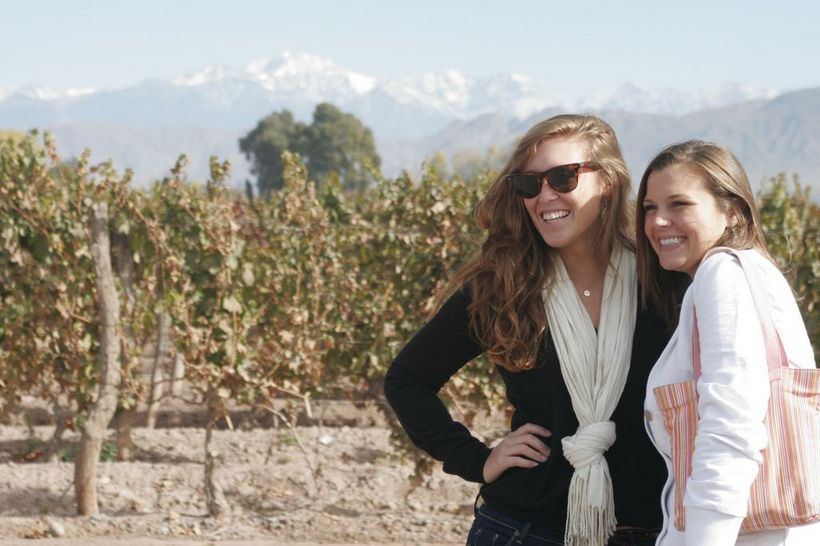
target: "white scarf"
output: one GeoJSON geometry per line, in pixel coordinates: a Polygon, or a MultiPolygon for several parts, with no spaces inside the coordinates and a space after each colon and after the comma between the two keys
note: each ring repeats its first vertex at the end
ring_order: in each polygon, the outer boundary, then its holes
{"type": "Polygon", "coordinates": [[[550,330],[559,359],[562,375],[570,393],[573,408],[580,425],[575,434],[562,439],[564,455],[575,469],[570,483],[565,541],[568,546],[604,546],[616,528],[611,478],[603,453],[616,441],[615,424],[609,419],[621,396],[629,369],[637,305],[637,293],[635,259],[632,253],[616,245],[605,276],[598,336],[561,259],[556,255],[556,281],[542,292],[550,330]]]}

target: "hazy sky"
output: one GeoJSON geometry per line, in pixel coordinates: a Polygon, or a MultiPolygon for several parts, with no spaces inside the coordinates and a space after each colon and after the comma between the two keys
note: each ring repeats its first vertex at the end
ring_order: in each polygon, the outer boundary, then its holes
{"type": "Polygon", "coordinates": [[[612,88],[626,81],[655,88],[695,89],[735,81],[780,90],[820,86],[820,3],[810,0],[684,0],[675,2],[611,0],[493,2],[460,0],[336,0],[243,1],[189,0],[75,0],[0,0],[0,86],[39,84],[55,86],[120,86],[151,78],[171,79],[212,63],[240,67],[257,58],[273,56],[285,50],[312,53],[330,59],[339,66],[380,78],[413,75],[453,68],[477,77],[512,71],[529,74],[560,96],[572,98],[612,88]]]}

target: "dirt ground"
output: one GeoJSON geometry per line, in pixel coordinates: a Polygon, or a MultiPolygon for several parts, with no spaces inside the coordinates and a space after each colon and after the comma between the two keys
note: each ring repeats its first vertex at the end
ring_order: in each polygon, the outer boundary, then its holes
{"type": "MultiPolygon", "coordinates": [[[[321,544],[325,546],[353,546],[349,544],[305,542],[296,543],[286,542],[281,542],[275,539],[239,541],[227,540],[228,541],[194,540],[183,541],[170,539],[131,538],[127,539],[43,539],[33,543],[31,539],[20,539],[0,540],[0,546],[31,546],[36,545],[69,546],[197,546],[268,546],[282,544],[289,546],[317,546],[321,544]]],[[[454,544],[440,543],[430,543],[423,546],[455,546],[454,544]]],[[[369,546],[395,546],[395,543],[381,544],[373,543],[369,546]]],[[[400,544],[419,544],[414,541],[400,544]]]]}
{"type": "Polygon", "coordinates": [[[204,429],[196,427],[134,428],[133,435],[137,451],[133,462],[102,461],[98,469],[98,494],[102,514],[94,517],[77,517],[73,496],[73,463],[69,461],[79,435],[67,432],[59,454],[65,461],[26,460],[51,436],[54,426],[34,426],[32,436],[25,425],[0,425],[0,544],[32,544],[31,539],[41,539],[38,543],[68,546],[179,544],[377,544],[463,544],[471,521],[476,485],[441,472],[438,464],[432,474],[415,481],[413,461],[399,457],[389,440],[389,429],[376,423],[369,426],[308,426],[216,431],[213,443],[219,459],[217,479],[231,508],[222,518],[207,518],[203,488],[204,429]]]}

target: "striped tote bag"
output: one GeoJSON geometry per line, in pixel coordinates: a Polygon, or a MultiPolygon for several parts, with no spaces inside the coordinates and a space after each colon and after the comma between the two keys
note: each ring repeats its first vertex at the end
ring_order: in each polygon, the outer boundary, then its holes
{"type": "MultiPolygon", "coordinates": [[[[729,249],[719,248],[712,250],[731,252],[739,261],[748,281],[763,331],[770,381],[770,398],[765,422],[769,441],[768,446],[762,451],[763,461],[750,492],[747,515],[743,521],[741,531],[745,532],[797,526],[820,521],[820,370],[790,368],[782,344],[772,322],[767,299],[754,265],[739,253],[729,249]]],[[[694,380],[657,387],[653,392],[663,416],[665,428],[670,434],[673,472],[675,480],[675,527],[680,530],[685,529],[685,509],[683,503],[687,479],[690,475],[698,420],[696,382],[701,373],[699,339],[696,316],[693,331],[694,380]]]]}

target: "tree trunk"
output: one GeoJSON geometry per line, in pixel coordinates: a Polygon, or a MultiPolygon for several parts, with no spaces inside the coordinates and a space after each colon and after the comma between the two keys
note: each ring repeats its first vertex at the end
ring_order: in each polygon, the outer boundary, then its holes
{"type": "MultiPolygon", "coordinates": [[[[111,254],[120,282],[123,299],[123,323],[122,334],[121,369],[124,376],[130,373],[130,369],[137,342],[133,325],[135,301],[134,288],[134,266],[133,255],[130,248],[130,240],[126,234],[116,232],[112,235],[111,246],[111,254]]],[[[132,437],[133,424],[137,410],[137,400],[132,400],[129,408],[118,407],[115,413],[116,427],[116,445],[118,461],[129,461],[133,459],[134,445],[132,437]]],[[[122,393],[121,399],[134,396],[133,393],[122,393]]]]}
{"type": "Polygon", "coordinates": [[[55,422],[55,430],[46,447],[44,459],[49,462],[56,462],[58,458],[59,445],[62,439],[63,434],[68,427],[68,420],[74,418],[69,410],[64,410],[60,404],[59,397],[54,400],[52,405],[55,422]]]}
{"type": "Polygon", "coordinates": [[[170,390],[172,396],[179,396],[182,392],[182,382],[184,378],[185,370],[185,362],[183,356],[178,352],[174,355],[173,372],[170,390]]]}
{"type": "Polygon", "coordinates": [[[99,511],[96,492],[96,471],[105,431],[116,409],[118,389],[121,380],[120,343],[118,328],[120,309],[112,271],[108,230],[108,212],[106,203],[95,203],[91,209],[91,249],[96,277],[101,328],[100,337],[100,358],[101,366],[98,397],[91,407],[83,430],[76,460],[74,481],[77,507],[80,515],[96,515],[99,511]]]}
{"type": "Polygon", "coordinates": [[[211,517],[218,517],[224,514],[228,511],[229,507],[221,488],[215,478],[216,460],[218,455],[211,448],[212,431],[217,421],[222,415],[222,403],[214,389],[210,388],[207,394],[208,419],[206,428],[205,447],[204,483],[208,513],[211,517]]]}
{"type": "Polygon", "coordinates": [[[132,461],[134,453],[134,445],[132,437],[132,430],[137,411],[137,407],[135,405],[125,409],[121,408],[116,411],[116,439],[117,461],[132,461]]]}
{"type": "Polygon", "coordinates": [[[152,430],[155,426],[157,414],[160,406],[160,402],[163,392],[164,373],[163,369],[167,344],[168,332],[170,324],[170,316],[165,312],[158,313],[157,328],[157,335],[154,358],[152,366],[151,384],[151,388],[147,412],[147,418],[146,427],[152,430]]]}

